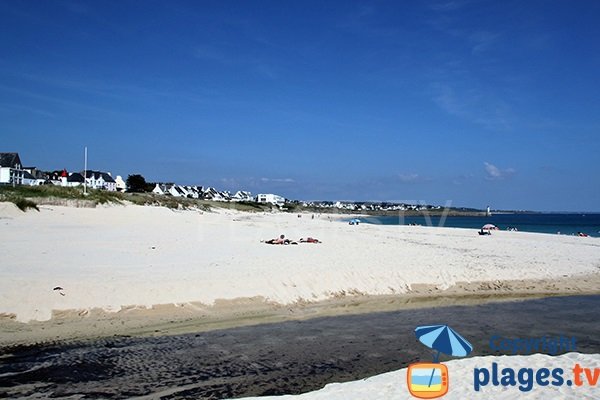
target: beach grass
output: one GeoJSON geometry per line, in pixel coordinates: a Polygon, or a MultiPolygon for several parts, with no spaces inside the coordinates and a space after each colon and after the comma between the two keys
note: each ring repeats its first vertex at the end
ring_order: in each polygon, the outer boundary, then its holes
{"type": "Polygon", "coordinates": [[[35,210],[39,211],[39,209],[36,203],[28,199],[20,197],[13,196],[9,196],[4,199],[6,200],[13,203],[22,211],[27,211],[27,209],[35,209],[35,210]]]}
{"type": "Polygon", "coordinates": [[[97,204],[117,203],[121,203],[123,199],[119,193],[96,190],[89,190],[85,196],[82,188],[61,187],[52,185],[29,186],[20,185],[18,186],[0,186],[0,200],[11,202],[24,211],[28,208],[37,208],[37,205],[45,204],[60,205],[69,205],[89,207],[93,207],[97,204]]]}
{"type": "Polygon", "coordinates": [[[113,192],[102,190],[88,189],[85,195],[82,187],[64,187],[52,185],[28,186],[18,185],[20,186],[0,186],[0,201],[6,201],[11,202],[24,211],[30,208],[37,209],[37,205],[59,205],[81,207],[94,207],[98,204],[122,204],[131,203],[137,205],[147,205],[165,207],[171,209],[195,209],[208,211],[214,208],[250,212],[267,212],[273,210],[274,206],[250,202],[224,202],[178,197],[167,195],[158,195],[150,193],[133,193],[113,192]]]}
{"type": "MultiPolygon", "coordinates": [[[[7,201],[15,203],[19,208],[33,208],[31,204],[27,206],[25,199],[38,205],[56,205],[80,207],[94,207],[99,204],[127,204],[159,206],[171,209],[196,209],[207,211],[213,209],[227,209],[245,212],[261,212],[282,211],[290,213],[337,214],[357,215],[356,213],[370,215],[397,215],[399,211],[369,210],[352,210],[334,207],[319,207],[311,205],[304,205],[299,202],[287,202],[283,208],[274,205],[249,201],[235,202],[228,202],[159,195],[152,193],[140,193],[114,192],[103,190],[88,189],[85,195],[82,187],[65,187],[53,185],[27,186],[23,185],[13,186],[5,185],[0,187],[0,201],[7,201]]],[[[401,213],[406,216],[417,216],[426,215],[433,216],[446,214],[450,216],[467,215],[479,215],[483,213],[465,209],[450,209],[448,210],[406,210],[401,213]]]]}

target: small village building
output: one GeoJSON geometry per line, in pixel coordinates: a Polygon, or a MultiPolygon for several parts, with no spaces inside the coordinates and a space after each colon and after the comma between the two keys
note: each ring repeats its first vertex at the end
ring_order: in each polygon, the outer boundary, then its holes
{"type": "Polygon", "coordinates": [[[87,170],[82,173],[82,176],[85,176],[86,184],[88,188],[95,189],[111,191],[116,191],[116,182],[112,177],[110,173],[106,172],[99,171],[87,170]]]}
{"type": "Polygon", "coordinates": [[[168,192],[168,188],[166,184],[162,184],[156,183],[155,187],[152,191],[152,193],[159,195],[163,195],[167,193],[168,192]]]}
{"type": "Polygon", "coordinates": [[[187,191],[181,186],[177,185],[173,185],[168,189],[168,193],[175,197],[187,197],[187,191]]]}
{"type": "Polygon", "coordinates": [[[39,184],[38,179],[37,179],[30,173],[26,171],[23,171],[23,178],[22,183],[23,185],[36,186],[39,184]]]}
{"type": "Polygon", "coordinates": [[[25,184],[23,183],[25,170],[24,172],[21,161],[18,153],[0,153],[0,184],[20,185],[25,184]]]}
{"type": "Polygon", "coordinates": [[[71,187],[83,186],[85,180],[84,179],[82,174],[80,173],[74,172],[76,173],[70,173],[66,180],[67,181],[66,186],[71,187]]]}
{"type": "Polygon", "coordinates": [[[283,206],[285,203],[285,198],[281,196],[274,194],[258,194],[256,197],[256,202],[261,203],[268,203],[279,206],[283,206]]]}
{"type": "Polygon", "coordinates": [[[231,197],[231,201],[236,202],[242,202],[244,201],[249,202],[253,201],[253,197],[251,193],[252,192],[244,191],[238,191],[232,196],[231,197]]]}
{"type": "Polygon", "coordinates": [[[115,182],[116,190],[120,192],[125,192],[127,188],[126,183],[120,175],[117,175],[116,179],[115,177],[115,182]]]}

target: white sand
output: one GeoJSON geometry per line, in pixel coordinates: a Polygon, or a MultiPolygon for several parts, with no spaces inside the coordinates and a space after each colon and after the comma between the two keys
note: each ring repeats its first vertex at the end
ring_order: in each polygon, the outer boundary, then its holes
{"type": "Polygon", "coordinates": [[[23,212],[14,204],[9,202],[0,202],[0,221],[3,219],[11,219],[17,217],[23,216],[23,212]]]}
{"type": "Polygon", "coordinates": [[[17,213],[12,207],[0,208],[1,265],[0,270],[0,313],[16,314],[18,321],[51,319],[52,310],[103,308],[118,311],[122,306],[198,302],[212,304],[217,300],[259,296],[283,304],[304,300],[315,301],[350,294],[397,294],[415,290],[421,284],[435,285],[439,289],[447,289],[460,282],[539,279],[550,279],[600,273],[600,239],[511,232],[495,232],[491,237],[478,237],[476,230],[399,226],[351,225],[329,220],[326,214],[312,221],[309,214],[299,218],[294,214],[249,214],[232,211],[205,213],[194,211],[172,211],[165,208],[133,206],[98,207],[94,209],[42,206],[40,212],[17,213]],[[260,240],[274,237],[282,233],[293,239],[310,236],[319,238],[324,243],[277,246],[262,244],[260,240]],[[57,286],[63,287],[63,291],[51,290],[57,286]]]}
{"type": "MultiPolygon", "coordinates": [[[[441,398],[450,400],[479,399],[599,399],[600,379],[595,387],[587,385],[585,375],[581,374],[584,385],[579,387],[574,385],[570,387],[566,385],[568,379],[573,380],[572,368],[578,363],[585,368],[600,368],[600,355],[592,354],[569,353],[564,355],[552,357],[547,355],[484,357],[475,357],[462,360],[454,360],[444,363],[448,366],[449,382],[449,393],[441,398]],[[491,371],[491,367],[494,362],[498,364],[499,371],[504,368],[513,368],[516,372],[522,368],[532,368],[536,370],[543,368],[560,368],[564,370],[563,377],[566,383],[559,387],[550,385],[542,387],[534,383],[532,390],[524,392],[519,390],[520,385],[518,381],[516,386],[494,386],[490,383],[486,386],[481,387],[479,392],[474,391],[474,368],[486,368],[491,371]]],[[[245,400],[292,399],[305,400],[401,400],[414,398],[409,394],[406,381],[407,369],[402,369],[397,371],[374,376],[364,380],[342,383],[336,383],[328,384],[321,390],[294,396],[290,395],[282,396],[245,398],[245,400]]],[[[503,376],[499,372],[499,379],[503,376]]]]}

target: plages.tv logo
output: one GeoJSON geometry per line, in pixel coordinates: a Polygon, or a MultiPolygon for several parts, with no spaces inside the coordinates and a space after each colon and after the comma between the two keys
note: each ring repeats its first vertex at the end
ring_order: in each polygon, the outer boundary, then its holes
{"type": "Polygon", "coordinates": [[[449,386],[449,375],[447,366],[439,362],[439,357],[441,353],[451,356],[463,357],[469,354],[473,349],[472,345],[468,341],[447,325],[431,325],[427,326],[420,326],[415,329],[415,333],[418,340],[425,345],[433,350],[434,354],[432,363],[422,362],[416,363],[409,365],[407,372],[407,379],[408,389],[411,395],[418,398],[427,399],[442,397],[448,392],[449,386]]]}

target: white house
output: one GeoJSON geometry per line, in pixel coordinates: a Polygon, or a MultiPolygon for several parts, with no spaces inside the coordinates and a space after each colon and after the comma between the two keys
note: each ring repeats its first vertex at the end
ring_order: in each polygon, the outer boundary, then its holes
{"type": "Polygon", "coordinates": [[[42,172],[35,167],[21,167],[25,171],[24,178],[27,181],[23,184],[28,184],[32,186],[36,186],[45,184],[46,180],[42,172]]]}
{"type": "Polygon", "coordinates": [[[161,184],[157,183],[155,187],[152,191],[152,193],[160,195],[164,195],[168,190],[167,186],[165,184],[161,184]]]}
{"type": "Polygon", "coordinates": [[[25,171],[23,169],[21,161],[18,153],[0,153],[0,184],[10,184],[19,185],[23,184],[24,175],[25,171]]]}
{"type": "Polygon", "coordinates": [[[202,187],[194,186],[186,185],[188,186],[184,186],[184,188],[187,193],[187,197],[190,198],[198,199],[198,198],[202,197],[202,187]]]}
{"type": "Polygon", "coordinates": [[[83,172],[84,174],[87,186],[93,189],[100,189],[110,191],[116,191],[116,182],[108,172],[96,171],[88,170],[83,172]]]}
{"type": "Polygon", "coordinates": [[[22,185],[36,186],[39,184],[37,179],[30,173],[24,170],[23,175],[22,185]]]}
{"type": "Polygon", "coordinates": [[[225,201],[227,200],[224,195],[224,194],[211,187],[207,187],[203,192],[203,198],[208,200],[219,201],[225,201]]]}
{"type": "Polygon", "coordinates": [[[173,185],[171,186],[170,186],[167,192],[168,193],[175,197],[187,197],[187,191],[182,187],[178,185],[173,185]]]}
{"type": "Polygon", "coordinates": [[[237,202],[246,201],[253,201],[253,198],[251,193],[246,191],[238,191],[231,197],[231,201],[237,202]]]}
{"type": "Polygon", "coordinates": [[[127,188],[126,183],[120,175],[116,175],[118,176],[115,179],[115,186],[117,191],[121,192],[125,192],[127,188]]]}
{"type": "Polygon", "coordinates": [[[256,202],[261,203],[270,203],[274,205],[281,206],[283,206],[285,202],[285,198],[281,196],[273,194],[258,194],[256,197],[256,202]]]}
{"type": "Polygon", "coordinates": [[[68,177],[66,178],[66,182],[65,186],[72,187],[82,186],[84,183],[84,179],[82,174],[78,173],[70,173],[68,177]]]}
{"type": "Polygon", "coordinates": [[[221,191],[220,194],[224,202],[225,201],[231,201],[232,197],[231,193],[229,191],[225,190],[226,191],[221,191]]]}

